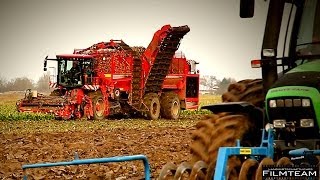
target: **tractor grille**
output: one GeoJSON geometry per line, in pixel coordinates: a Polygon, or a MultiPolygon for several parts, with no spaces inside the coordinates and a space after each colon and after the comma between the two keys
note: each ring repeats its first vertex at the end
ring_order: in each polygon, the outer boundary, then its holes
{"type": "Polygon", "coordinates": [[[268,113],[271,124],[272,123],[276,120],[285,120],[287,124],[288,123],[294,123],[296,130],[297,139],[302,139],[319,138],[319,130],[315,113],[314,106],[313,108],[311,99],[303,97],[280,97],[282,98],[273,99],[269,99],[268,102],[268,113]],[[314,127],[302,127],[301,124],[301,120],[304,119],[313,119],[314,125],[314,127]],[[304,107],[302,106],[302,99],[308,99],[310,102],[310,106],[304,107]],[[275,100],[277,103],[277,107],[270,107],[270,100],[275,100]],[[298,100],[301,100],[300,104],[298,100]],[[293,102],[291,103],[285,103],[287,102],[293,102]]]}

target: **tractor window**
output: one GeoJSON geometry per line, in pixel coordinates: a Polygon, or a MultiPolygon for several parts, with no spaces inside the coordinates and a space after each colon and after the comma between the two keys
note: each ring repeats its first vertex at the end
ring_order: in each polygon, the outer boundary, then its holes
{"type": "Polygon", "coordinates": [[[297,55],[300,56],[320,55],[320,2],[317,0],[308,0],[306,1],[305,1],[301,20],[300,24],[300,28],[298,34],[297,44],[296,49],[297,55]]]}

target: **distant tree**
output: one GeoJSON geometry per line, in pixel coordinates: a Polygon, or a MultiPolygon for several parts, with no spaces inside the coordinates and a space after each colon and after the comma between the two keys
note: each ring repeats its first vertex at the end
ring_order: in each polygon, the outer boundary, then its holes
{"type": "Polygon", "coordinates": [[[231,83],[235,83],[236,81],[235,79],[231,78],[223,78],[222,81],[219,82],[217,86],[218,86],[218,87],[215,92],[216,94],[220,94],[220,95],[226,92],[228,88],[231,83]]]}
{"type": "Polygon", "coordinates": [[[207,85],[209,88],[209,90],[213,92],[216,91],[217,87],[218,89],[219,80],[214,76],[209,76],[207,81],[207,85]]]}
{"type": "Polygon", "coordinates": [[[37,90],[42,92],[46,92],[50,91],[49,86],[49,78],[50,78],[49,74],[43,74],[39,79],[37,82],[36,87],[37,90]]]}
{"type": "Polygon", "coordinates": [[[207,91],[208,89],[211,93],[215,93],[213,92],[218,88],[217,83],[218,85],[219,81],[215,76],[210,75],[206,75],[200,78],[200,85],[204,86],[207,91]]]}
{"type": "Polygon", "coordinates": [[[204,75],[204,77],[200,77],[200,85],[205,86],[207,86],[207,79],[204,75]]]}
{"type": "Polygon", "coordinates": [[[6,87],[7,83],[5,79],[2,77],[0,77],[0,92],[5,92],[6,91],[6,87]]]}
{"type": "Polygon", "coordinates": [[[6,90],[9,91],[23,91],[27,89],[32,89],[34,88],[34,84],[33,84],[32,80],[26,77],[21,77],[23,78],[18,78],[14,79],[7,83],[6,90]]]}

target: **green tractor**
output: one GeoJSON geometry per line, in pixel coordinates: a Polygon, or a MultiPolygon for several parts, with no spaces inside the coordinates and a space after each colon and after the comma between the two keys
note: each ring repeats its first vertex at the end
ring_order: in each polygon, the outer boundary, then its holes
{"type": "MultiPolygon", "coordinates": [[[[192,165],[200,161],[205,163],[206,179],[212,179],[216,167],[219,149],[221,147],[227,147],[236,146],[237,139],[241,141],[241,146],[250,147],[256,147],[260,145],[262,132],[271,128],[274,132],[274,149],[273,158],[259,159],[249,162],[244,161],[249,158],[245,156],[231,156],[228,161],[228,168],[227,175],[228,179],[238,179],[245,163],[247,171],[246,180],[250,173],[252,177],[261,178],[256,172],[248,171],[249,168],[256,168],[261,165],[274,164],[283,165],[305,163],[315,165],[319,163],[315,155],[312,161],[300,159],[296,161],[290,160],[289,151],[301,148],[306,148],[314,150],[320,149],[320,25],[320,0],[270,0],[268,10],[260,60],[251,60],[251,67],[262,69],[262,79],[251,79],[243,80],[229,86],[228,91],[221,96],[224,103],[202,107],[215,113],[198,123],[192,137],[193,141],[190,146],[192,155],[192,165]]],[[[242,0],[240,4],[240,17],[245,18],[254,17],[254,0],[242,0]]]]}

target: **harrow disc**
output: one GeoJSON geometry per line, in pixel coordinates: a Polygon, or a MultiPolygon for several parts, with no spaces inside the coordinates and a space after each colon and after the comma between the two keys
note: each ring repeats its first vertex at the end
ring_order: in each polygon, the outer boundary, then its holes
{"type": "Polygon", "coordinates": [[[262,170],[263,166],[268,165],[273,165],[275,164],[273,160],[270,158],[264,158],[259,164],[258,169],[257,167],[256,173],[255,180],[262,180],[262,170]]]}
{"type": "Polygon", "coordinates": [[[186,162],[182,162],[178,167],[174,176],[174,178],[175,180],[178,179],[182,179],[185,174],[186,171],[189,175],[191,174],[192,166],[190,164],[186,162]]]}
{"type": "Polygon", "coordinates": [[[283,157],[279,159],[276,164],[278,166],[286,166],[291,165],[289,166],[293,165],[293,164],[289,158],[287,157],[283,157]]]}
{"type": "Polygon", "coordinates": [[[199,161],[195,163],[192,169],[190,176],[190,180],[204,179],[206,175],[207,165],[206,163],[202,161],[199,161]]]}
{"type": "Polygon", "coordinates": [[[256,170],[259,164],[258,161],[257,161],[253,159],[248,159],[244,161],[241,167],[239,177],[238,179],[241,180],[254,180],[255,178],[256,170]]]}
{"type": "Polygon", "coordinates": [[[161,170],[159,175],[158,180],[166,180],[173,179],[174,176],[176,172],[177,168],[178,167],[174,164],[170,162],[166,164],[165,164],[161,170]]]}

